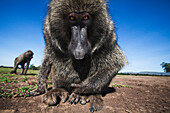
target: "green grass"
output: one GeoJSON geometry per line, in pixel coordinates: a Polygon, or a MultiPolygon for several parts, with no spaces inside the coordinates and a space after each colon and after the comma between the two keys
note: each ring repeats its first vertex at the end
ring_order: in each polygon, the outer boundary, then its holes
{"type": "Polygon", "coordinates": [[[16,75],[12,74],[0,74],[0,82],[9,83],[13,83],[11,82],[16,83],[17,83],[17,79],[19,78],[14,76],[16,75]]]}
{"type": "Polygon", "coordinates": [[[11,77],[15,76],[15,74],[1,74],[1,76],[11,77]]]}
{"type": "Polygon", "coordinates": [[[37,75],[39,71],[40,70],[30,70],[30,69],[26,72],[29,74],[33,74],[37,75]]]}
{"type": "Polygon", "coordinates": [[[23,80],[22,78],[21,82],[26,82],[27,78],[26,76],[22,76],[23,80]]]}
{"type": "MultiPolygon", "coordinates": [[[[0,73],[6,74],[9,73],[14,69],[12,68],[8,68],[0,67],[0,73]]],[[[37,75],[39,71],[40,70],[32,70],[28,69],[27,73],[29,74],[33,74],[37,75]]],[[[17,71],[17,73],[21,73],[22,69],[18,68],[17,71]]]]}
{"type": "Polygon", "coordinates": [[[7,92],[3,92],[1,93],[0,91],[0,97],[6,97],[10,98],[15,95],[12,94],[7,92]]]}
{"type": "Polygon", "coordinates": [[[121,85],[115,84],[111,86],[113,87],[117,88],[115,87],[119,88],[123,87],[128,88],[134,88],[131,86],[125,85],[121,85]]]}
{"type": "Polygon", "coordinates": [[[0,73],[8,73],[12,71],[12,68],[8,68],[0,67],[0,73]]]}
{"type": "Polygon", "coordinates": [[[38,87],[37,83],[36,85],[31,85],[27,86],[14,89],[16,92],[14,92],[14,94],[18,94],[20,96],[24,97],[28,97],[29,96],[28,93],[32,90],[37,88],[38,87]]]}
{"type": "Polygon", "coordinates": [[[6,77],[0,77],[0,82],[10,83],[11,81],[6,77]]]}
{"type": "Polygon", "coordinates": [[[5,97],[10,98],[14,96],[24,97],[25,98],[29,96],[28,93],[32,90],[37,88],[38,87],[37,84],[35,85],[31,85],[23,87],[16,88],[12,91],[8,92],[6,92],[4,87],[1,87],[0,90],[0,97],[5,97]]]}
{"type": "Polygon", "coordinates": [[[10,93],[8,92],[3,91],[5,90],[5,87],[0,87],[0,97],[6,97],[10,98],[14,95],[10,93]]]}
{"type": "MultiPolygon", "coordinates": [[[[0,87],[0,98],[3,97],[7,98],[16,97],[27,97],[29,92],[32,90],[37,88],[37,84],[33,85],[23,86],[25,87],[21,87],[15,88],[17,87],[16,83],[21,82],[25,82],[30,78],[28,77],[35,76],[35,78],[38,74],[38,71],[40,70],[30,70],[30,68],[27,72],[28,75],[24,75],[8,74],[11,72],[12,68],[0,67],[0,82],[4,84],[1,86],[0,87]]],[[[17,73],[20,74],[22,70],[21,69],[17,69],[17,73]]]]}

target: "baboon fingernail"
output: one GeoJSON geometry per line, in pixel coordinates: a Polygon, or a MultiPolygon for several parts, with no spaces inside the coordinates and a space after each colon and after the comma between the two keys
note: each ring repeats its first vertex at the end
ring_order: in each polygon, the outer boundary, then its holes
{"type": "Polygon", "coordinates": [[[94,108],[92,108],[94,107],[90,108],[90,112],[94,112],[94,108]]]}

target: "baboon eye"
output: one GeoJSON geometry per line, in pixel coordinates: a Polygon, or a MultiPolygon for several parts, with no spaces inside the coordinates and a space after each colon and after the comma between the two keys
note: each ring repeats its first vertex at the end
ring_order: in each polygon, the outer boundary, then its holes
{"type": "Polygon", "coordinates": [[[69,20],[73,21],[77,19],[73,16],[69,16],[69,20]]]}
{"type": "Polygon", "coordinates": [[[85,16],[84,15],[83,20],[89,20],[89,16],[85,16]]]}

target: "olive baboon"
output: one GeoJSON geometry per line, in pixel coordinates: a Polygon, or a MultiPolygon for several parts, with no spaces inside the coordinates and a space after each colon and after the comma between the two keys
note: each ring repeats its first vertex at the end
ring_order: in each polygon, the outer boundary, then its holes
{"type": "Polygon", "coordinates": [[[21,64],[22,72],[21,74],[26,74],[28,69],[29,65],[30,62],[33,57],[33,52],[30,50],[29,50],[25,52],[19,56],[15,58],[14,65],[14,67],[12,71],[10,72],[11,74],[14,73],[16,74],[16,72],[19,64],[20,66],[21,64]],[[25,63],[27,63],[26,67],[25,68],[25,63]]]}
{"type": "Polygon", "coordinates": [[[54,105],[58,102],[57,97],[60,97],[64,103],[69,95],[68,101],[75,104],[82,100],[87,96],[90,101],[90,111],[95,111],[101,109],[103,105],[103,101],[101,97],[101,91],[107,87],[113,78],[117,73],[127,62],[122,50],[119,47],[116,40],[115,30],[113,22],[110,19],[107,8],[106,1],[104,0],[51,0],[48,10],[48,14],[46,17],[44,25],[44,35],[46,44],[45,53],[44,59],[40,70],[38,76],[38,88],[30,93],[30,95],[37,95],[46,92],[46,93],[43,97],[43,102],[49,105],[54,105]],[[48,75],[52,70],[53,82],[53,87],[51,91],[47,91],[47,83],[48,75]]]}

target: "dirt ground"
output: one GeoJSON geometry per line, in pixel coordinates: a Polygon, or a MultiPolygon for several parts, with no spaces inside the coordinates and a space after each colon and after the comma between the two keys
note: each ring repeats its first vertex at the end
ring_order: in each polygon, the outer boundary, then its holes
{"type": "MultiPolygon", "coordinates": [[[[140,76],[116,76],[112,81],[110,85],[110,89],[112,92],[103,97],[104,102],[104,106],[102,110],[101,110],[96,113],[170,113],[170,77],[166,77],[140,76]],[[115,87],[115,91],[111,88],[113,84],[119,84],[124,85],[131,86],[134,88],[120,87],[121,88],[115,87]]],[[[42,103],[41,99],[42,95],[39,95],[41,96],[22,98],[24,97],[6,98],[0,98],[0,113],[89,113],[89,104],[83,105],[78,104],[76,105],[71,105],[68,103],[61,103],[58,105],[53,107],[49,107],[42,103]]]]}

